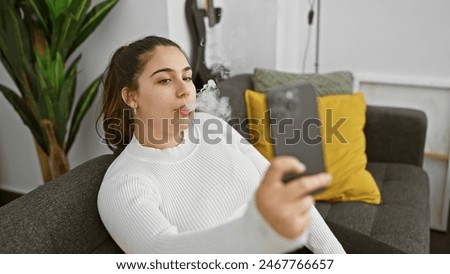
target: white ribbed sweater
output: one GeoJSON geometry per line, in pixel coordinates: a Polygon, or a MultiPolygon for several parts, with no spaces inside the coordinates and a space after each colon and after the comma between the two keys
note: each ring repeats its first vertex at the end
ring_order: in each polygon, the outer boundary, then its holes
{"type": "Polygon", "coordinates": [[[254,194],[269,164],[261,154],[224,121],[214,116],[203,113],[196,113],[193,125],[185,133],[184,141],[175,147],[161,150],[143,146],[134,138],[108,169],[101,186],[98,198],[98,207],[102,221],[116,243],[127,253],[279,253],[292,251],[305,245],[315,253],[344,253],[342,247],[313,206],[310,211],[310,224],[306,233],[297,239],[291,240],[283,237],[275,232],[259,213],[254,202],[254,194]]]}

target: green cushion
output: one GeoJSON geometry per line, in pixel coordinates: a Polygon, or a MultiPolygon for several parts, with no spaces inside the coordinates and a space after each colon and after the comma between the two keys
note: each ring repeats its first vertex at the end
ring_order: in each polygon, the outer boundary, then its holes
{"type": "Polygon", "coordinates": [[[304,81],[310,83],[316,87],[318,95],[341,94],[351,94],[353,89],[353,76],[351,72],[345,71],[340,71],[323,74],[304,74],[290,73],[267,69],[255,68],[253,78],[254,86],[255,90],[264,92],[270,89],[278,88],[294,82],[304,81]]]}

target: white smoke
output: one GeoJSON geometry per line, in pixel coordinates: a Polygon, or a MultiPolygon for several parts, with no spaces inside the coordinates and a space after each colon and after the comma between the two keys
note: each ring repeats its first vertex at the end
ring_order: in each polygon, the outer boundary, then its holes
{"type": "Polygon", "coordinates": [[[201,90],[197,94],[196,105],[196,109],[199,111],[208,113],[219,117],[227,121],[231,118],[231,107],[229,103],[229,97],[220,97],[220,92],[215,83],[214,80],[208,80],[207,84],[205,84],[201,90]]]}

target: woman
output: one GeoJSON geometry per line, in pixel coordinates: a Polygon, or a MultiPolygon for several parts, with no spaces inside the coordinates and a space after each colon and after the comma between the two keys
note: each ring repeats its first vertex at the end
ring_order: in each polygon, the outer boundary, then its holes
{"type": "Polygon", "coordinates": [[[184,54],[177,44],[165,38],[150,36],[116,50],[108,67],[104,85],[102,113],[106,141],[109,147],[121,153],[111,165],[104,178],[98,197],[98,208],[104,225],[118,245],[127,253],[275,253],[290,252],[305,245],[315,253],[344,253],[343,249],[314,207],[312,198],[308,193],[327,184],[331,180],[328,174],[305,177],[286,184],[281,182],[282,174],[289,172],[303,173],[305,167],[293,157],[279,157],[270,163],[224,121],[209,114],[194,112],[196,91],[191,79],[192,71],[184,54]]]}

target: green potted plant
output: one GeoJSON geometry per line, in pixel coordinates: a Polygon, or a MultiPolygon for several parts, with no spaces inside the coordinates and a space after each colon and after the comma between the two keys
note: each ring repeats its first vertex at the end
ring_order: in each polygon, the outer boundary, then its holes
{"type": "Polygon", "coordinates": [[[82,93],[77,103],[74,102],[77,79],[77,67],[82,55],[72,56],[75,51],[97,27],[116,4],[119,0],[106,0],[91,8],[91,0],[3,0],[0,9],[0,60],[15,84],[18,92],[0,83],[0,90],[6,99],[15,109],[24,123],[30,130],[34,138],[44,181],[47,182],[67,171],[69,167],[67,156],[77,134],[81,121],[92,104],[101,84],[101,76],[97,77],[82,93]]]}

